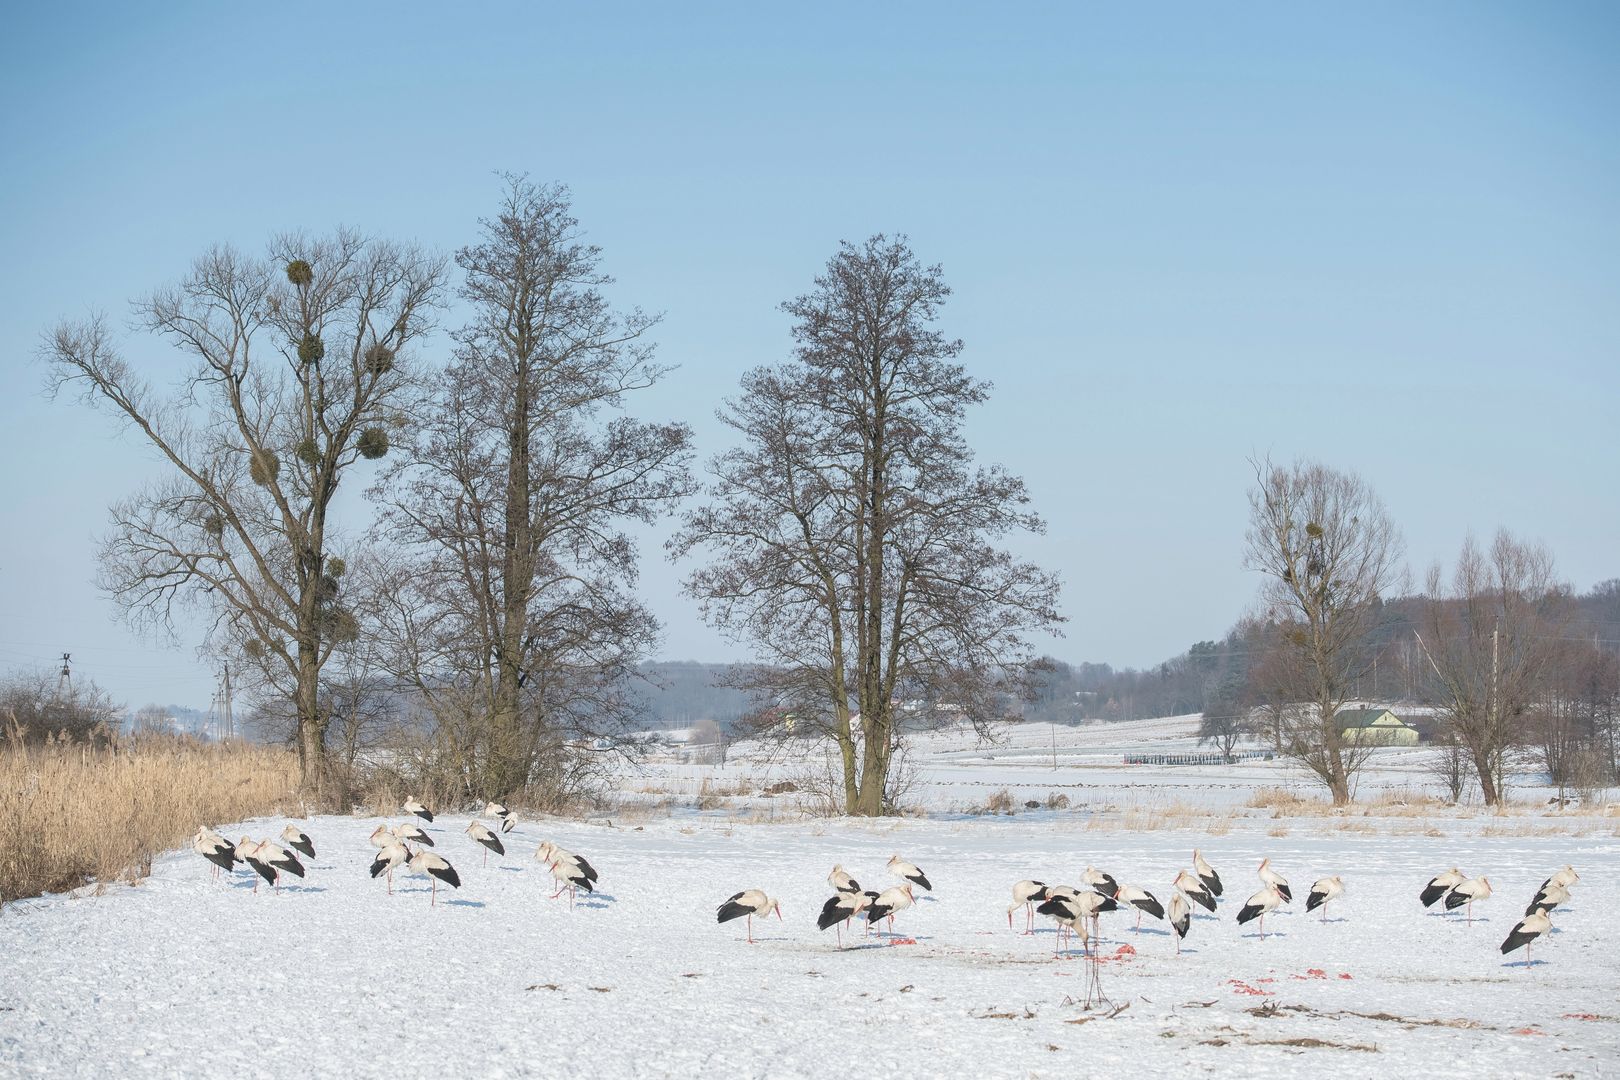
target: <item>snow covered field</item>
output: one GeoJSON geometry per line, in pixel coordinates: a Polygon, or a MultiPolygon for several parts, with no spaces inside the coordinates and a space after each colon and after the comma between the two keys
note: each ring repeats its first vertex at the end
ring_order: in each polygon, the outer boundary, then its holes
{"type": "MultiPolygon", "coordinates": [[[[431,907],[425,878],[397,878],[394,896],[366,875],[372,819],[321,817],[305,823],[319,850],[305,882],[254,896],[246,872],[219,883],[189,850],[159,858],[144,885],[12,904],[0,921],[0,1074],[35,1076],[786,1076],[968,1074],[1001,1077],[1091,1075],[1127,1064],[1141,1075],[1244,1071],[1253,1076],[1286,1076],[1320,1063],[1345,1076],[1620,1075],[1620,974],[1610,913],[1620,901],[1620,843],[1612,833],[1574,837],[1346,833],[1316,819],[1292,822],[1287,837],[1270,836],[1260,821],[1215,837],[1177,828],[1149,833],[1089,830],[1071,813],[999,818],[735,825],[691,815],[610,826],[523,823],[511,839],[512,853],[484,868],[460,817],[442,816],[429,828],[464,879],[431,907]],[[1021,877],[1071,883],[1089,863],[1168,897],[1168,881],[1200,845],[1229,884],[1218,918],[1197,918],[1180,957],[1161,924],[1105,915],[1103,952],[1132,955],[1104,964],[1103,988],[1119,1011],[1083,1011],[1084,961],[1054,958],[1049,924],[1031,937],[1007,929],[1008,888],[1021,877]],[[936,889],[895,921],[902,945],[855,934],[847,950],[814,927],[830,865],[840,861],[869,887],[886,887],[885,860],[896,850],[922,865],[936,889]],[[1543,877],[1572,861],[1584,878],[1530,967],[1497,947],[1543,877]],[[1498,895],[1479,907],[1474,925],[1422,910],[1415,897],[1428,876],[1453,864],[1490,877],[1498,895]],[[601,875],[601,896],[550,900],[550,879],[530,855],[542,834],[589,856],[601,875]],[[1295,910],[1267,919],[1268,938],[1233,921],[1264,853],[1297,887],[1295,910]],[[747,886],[780,896],[786,920],[756,921],[752,947],[741,923],[715,924],[714,908],[747,886]],[[1325,922],[1300,910],[1310,881],[1342,873],[1351,892],[1325,922]]],[[[227,835],[278,833],[280,819],[229,826],[227,835]]]]}

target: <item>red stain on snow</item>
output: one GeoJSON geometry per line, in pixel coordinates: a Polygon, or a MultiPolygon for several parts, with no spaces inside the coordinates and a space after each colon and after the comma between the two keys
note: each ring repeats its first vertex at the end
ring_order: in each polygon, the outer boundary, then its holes
{"type": "Polygon", "coordinates": [[[1531,1027],[1516,1029],[1511,1034],[1529,1036],[1545,1036],[1546,1033],[1531,1027]]]}
{"type": "Polygon", "coordinates": [[[1600,1021],[1606,1018],[1596,1014],[1584,1013],[1570,1013],[1561,1015],[1564,1019],[1574,1019],[1586,1021],[1600,1021]]]}
{"type": "Polygon", "coordinates": [[[917,941],[913,938],[892,938],[888,940],[890,945],[916,945],[917,941]]]}
{"type": "Polygon", "coordinates": [[[1252,986],[1240,980],[1233,979],[1227,981],[1227,985],[1232,985],[1235,993],[1256,996],[1273,996],[1272,992],[1252,986]]]}
{"type": "Polygon", "coordinates": [[[1342,980],[1351,980],[1352,978],[1351,974],[1347,973],[1339,973],[1338,978],[1342,980]]]}

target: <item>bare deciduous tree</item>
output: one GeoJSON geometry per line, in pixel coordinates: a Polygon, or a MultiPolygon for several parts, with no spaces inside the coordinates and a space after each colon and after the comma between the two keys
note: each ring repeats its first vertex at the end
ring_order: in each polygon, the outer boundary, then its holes
{"type": "Polygon", "coordinates": [[[188,364],[179,386],[165,394],[120,354],[104,318],[62,324],[46,342],[53,391],[78,390],[85,401],[107,407],[161,454],[169,474],[113,508],[113,530],[102,547],[101,582],[131,618],[168,626],[176,603],[196,602],[212,617],[214,632],[257,659],[270,682],[293,698],[305,788],[320,795],[325,778],[327,718],[319,702],[320,674],[335,645],[354,636],[355,626],[327,557],[333,525],[328,515],[340,480],[358,459],[385,455],[410,349],[426,331],[442,287],[443,262],[418,250],[339,232],[329,239],[279,238],[264,259],[221,247],[204,254],[181,281],[134,304],[140,328],[174,345],[188,364]]]}
{"type": "Polygon", "coordinates": [[[1366,646],[1380,596],[1398,581],[1401,540],[1376,493],[1358,476],[1306,461],[1282,468],[1266,460],[1253,462],[1256,484],[1251,490],[1245,565],[1265,575],[1261,598],[1278,630],[1275,648],[1261,670],[1271,696],[1310,704],[1309,716],[1301,718],[1284,708],[1283,750],[1328,787],[1335,805],[1348,803],[1354,778],[1372,747],[1342,738],[1336,714],[1353,695],[1357,679],[1370,668],[1374,653],[1366,646]]]}
{"type": "Polygon", "coordinates": [[[583,242],[565,188],[536,185],[510,176],[500,212],[482,223],[481,241],[456,253],[473,319],[456,334],[457,354],[424,403],[415,436],[382,490],[388,535],[409,549],[409,573],[389,598],[388,628],[403,662],[397,665],[450,735],[472,796],[514,797],[559,760],[566,744],[613,734],[637,710],[627,682],[657,640],[658,622],[629,592],[637,577],[636,548],[622,528],[627,521],[650,522],[691,491],[687,425],[643,422],[613,413],[632,393],[655,386],[666,370],[655,363],[648,335],[658,320],[641,312],[615,313],[603,291],[612,281],[600,268],[600,249],[583,242]]]}
{"type": "Polygon", "coordinates": [[[815,732],[835,744],[841,761],[844,812],[870,816],[886,812],[891,766],[899,745],[898,708],[907,699],[949,709],[983,727],[1005,713],[1009,692],[1019,690],[1029,660],[1028,635],[1058,625],[1056,578],[996,546],[1009,533],[1042,530],[1021,480],[996,467],[977,467],[961,431],[965,412],[985,400],[990,388],[956,362],[962,344],[941,334],[934,324],[949,291],[938,268],[921,265],[903,239],[875,238],[841,247],[809,293],[786,303],[797,347],[794,361],[750,372],[720,416],[743,443],[713,461],[709,504],[688,513],[670,549],[678,558],[705,549],[713,559],[688,577],[687,586],[710,622],[755,648],[761,660],[740,681],[763,698],[782,733],[815,732]]]}
{"type": "Polygon", "coordinates": [[[1429,570],[1420,642],[1434,675],[1432,697],[1448,730],[1470,756],[1486,804],[1498,805],[1505,794],[1505,764],[1508,751],[1522,736],[1526,718],[1557,653],[1557,638],[1569,621],[1570,593],[1555,578],[1552,556],[1541,546],[1519,541],[1504,530],[1497,533],[1488,551],[1482,551],[1469,536],[1448,582],[1438,564],[1429,570]]]}

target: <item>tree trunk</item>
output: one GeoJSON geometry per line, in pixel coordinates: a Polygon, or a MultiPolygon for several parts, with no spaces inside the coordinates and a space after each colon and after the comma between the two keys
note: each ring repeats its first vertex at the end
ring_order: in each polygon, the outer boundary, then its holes
{"type": "Polygon", "coordinates": [[[1501,794],[1495,769],[1488,754],[1481,748],[1470,746],[1470,750],[1480,783],[1482,798],[1487,806],[1494,807],[1500,804],[1501,794]]]}
{"type": "Polygon", "coordinates": [[[327,767],[325,742],[326,720],[319,708],[319,681],[320,671],[317,659],[317,647],[301,642],[298,648],[298,676],[296,692],[302,789],[307,793],[322,797],[326,793],[327,767]]]}

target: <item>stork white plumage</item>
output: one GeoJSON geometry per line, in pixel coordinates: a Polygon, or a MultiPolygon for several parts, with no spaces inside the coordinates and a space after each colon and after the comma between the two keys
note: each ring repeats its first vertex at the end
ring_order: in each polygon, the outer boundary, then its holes
{"type": "Polygon", "coordinates": [[[422,850],[414,853],[406,863],[407,868],[412,871],[428,875],[432,882],[431,887],[430,906],[436,906],[436,886],[440,880],[455,888],[459,888],[461,883],[458,874],[450,863],[437,853],[422,850]]]}
{"type": "Polygon", "coordinates": [[[1179,956],[1181,949],[1181,942],[1189,931],[1191,918],[1191,906],[1184,892],[1178,890],[1172,894],[1167,911],[1167,916],[1176,939],[1176,951],[1179,956]]]}
{"type": "Polygon", "coordinates": [[[1209,891],[1200,877],[1191,871],[1184,869],[1177,873],[1172,885],[1191,900],[1213,914],[1217,908],[1215,896],[1209,891]]]}
{"type": "Polygon", "coordinates": [[[389,842],[382,846],[370,867],[370,875],[373,879],[384,874],[387,876],[387,894],[392,895],[392,876],[395,868],[408,862],[413,854],[406,845],[390,834],[389,842]]]}
{"type": "Polygon", "coordinates": [[[434,820],[434,812],[413,797],[408,797],[401,806],[405,812],[412,814],[429,823],[434,820]]]}
{"type": "Polygon", "coordinates": [[[385,823],[377,826],[370,835],[369,840],[372,845],[380,850],[399,840],[389,825],[385,823]]]}
{"type": "Polygon", "coordinates": [[[932,891],[931,883],[921,869],[912,863],[901,859],[899,855],[895,853],[886,865],[889,872],[927,890],[932,891]]]}
{"type": "Polygon", "coordinates": [[[1482,876],[1477,878],[1471,878],[1457,884],[1445,896],[1445,906],[1448,912],[1466,905],[1466,914],[1467,924],[1471,926],[1471,911],[1473,902],[1486,900],[1493,894],[1488,878],[1482,876]]]}
{"type": "Polygon", "coordinates": [[[734,895],[717,908],[717,923],[724,923],[739,917],[747,917],[747,941],[752,945],[751,922],[753,915],[766,915],[774,911],[780,921],[782,917],[779,901],[768,896],[762,889],[748,889],[734,895]]]}
{"type": "Polygon", "coordinates": [[[914,901],[913,886],[908,879],[908,884],[883,890],[872,900],[865,910],[866,921],[869,925],[883,919],[887,918],[890,934],[890,944],[894,944],[892,935],[894,915],[912,906],[914,901]]]}
{"type": "Polygon", "coordinates": [[[1265,939],[1264,917],[1285,902],[1280,890],[1272,885],[1268,884],[1250,897],[1238,915],[1237,921],[1240,926],[1258,918],[1261,940],[1265,939]]]}
{"type": "Polygon", "coordinates": [[[1215,869],[1204,859],[1199,849],[1195,849],[1193,853],[1193,868],[1207,891],[1214,897],[1218,898],[1222,895],[1223,887],[1219,876],[1215,869]]]}
{"type": "Polygon", "coordinates": [[[1012,886],[1013,901],[1007,910],[1009,928],[1012,928],[1012,914],[1022,907],[1026,914],[1026,934],[1033,933],[1034,904],[1046,900],[1048,895],[1045,883],[1033,880],[1022,880],[1012,886]]]}
{"type": "Polygon", "coordinates": [[[1320,879],[1314,883],[1307,898],[1306,909],[1307,913],[1321,906],[1323,922],[1327,920],[1327,903],[1344,895],[1345,889],[1341,877],[1335,875],[1320,879]]]}
{"type": "Polygon", "coordinates": [[[259,878],[263,878],[266,882],[274,883],[277,879],[275,870],[259,858],[259,843],[245,836],[234,847],[234,853],[236,858],[247,863],[255,874],[253,891],[256,896],[259,878]]]}
{"type": "Polygon", "coordinates": [[[592,865],[582,856],[572,852],[550,841],[542,841],[536,850],[536,859],[549,864],[554,863],[558,864],[564,869],[572,871],[572,877],[582,878],[587,884],[587,892],[594,891],[599,875],[592,865]]]}
{"type": "Polygon", "coordinates": [[[282,830],[281,839],[294,849],[312,860],[316,857],[313,843],[310,837],[293,825],[289,824],[282,830]]]}
{"type": "Polygon", "coordinates": [[[492,851],[498,855],[504,855],[504,847],[499,837],[480,821],[475,820],[470,823],[465,831],[473,840],[485,849],[483,860],[483,865],[487,867],[488,853],[492,851]]]}
{"type": "Polygon", "coordinates": [[[1440,900],[1455,887],[1467,879],[1467,875],[1455,867],[1432,877],[1420,894],[1420,900],[1425,908],[1431,907],[1434,903],[1440,900]]]}
{"type": "Polygon", "coordinates": [[[483,811],[484,815],[503,819],[510,814],[509,808],[499,802],[493,801],[489,801],[483,811]]]}

